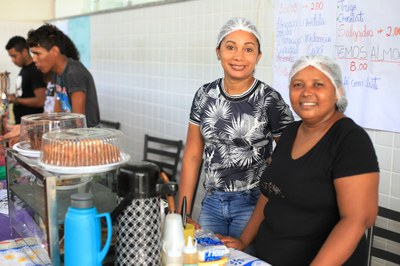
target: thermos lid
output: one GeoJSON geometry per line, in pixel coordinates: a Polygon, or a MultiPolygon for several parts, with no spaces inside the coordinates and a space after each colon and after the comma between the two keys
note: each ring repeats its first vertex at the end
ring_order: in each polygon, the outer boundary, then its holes
{"type": "Polygon", "coordinates": [[[131,162],[126,164],[119,168],[119,172],[117,175],[117,192],[119,197],[125,197],[129,193],[133,194],[134,198],[148,198],[157,196],[156,187],[159,177],[160,172],[159,167],[155,164],[150,162],[143,161],[139,162],[131,162]]]}
{"type": "Polygon", "coordinates": [[[77,208],[79,209],[92,208],[93,206],[93,195],[89,193],[76,193],[71,195],[71,207],[77,208]]]}

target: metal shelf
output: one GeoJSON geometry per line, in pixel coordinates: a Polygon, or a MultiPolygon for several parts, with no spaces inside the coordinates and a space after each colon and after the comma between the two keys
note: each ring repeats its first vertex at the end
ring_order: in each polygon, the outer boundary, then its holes
{"type": "Polygon", "coordinates": [[[64,218],[70,203],[70,196],[75,193],[80,192],[87,192],[93,194],[94,203],[99,213],[110,212],[114,209],[117,204],[117,196],[112,190],[113,171],[108,173],[90,174],[57,175],[49,172],[38,166],[37,160],[20,155],[16,151],[8,149],[6,154],[7,162],[7,175],[11,229],[16,232],[18,237],[29,239],[35,238],[39,243],[42,242],[44,247],[48,252],[52,265],[61,265],[60,246],[59,240],[63,237],[58,234],[63,231],[64,218]],[[56,186],[57,181],[79,178],[91,176],[91,181],[81,185],[76,186],[70,189],[56,186]]]}

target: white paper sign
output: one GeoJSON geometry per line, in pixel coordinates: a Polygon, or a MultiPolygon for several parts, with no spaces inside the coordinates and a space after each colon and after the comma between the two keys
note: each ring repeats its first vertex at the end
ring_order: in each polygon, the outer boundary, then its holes
{"type": "Polygon", "coordinates": [[[392,0],[380,1],[344,0],[308,1],[286,0],[277,0],[275,11],[275,50],[273,66],[274,72],[274,88],[280,91],[288,104],[288,75],[292,64],[298,57],[308,54],[323,54],[334,58],[341,66],[343,73],[343,78],[349,104],[345,113],[363,127],[387,131],[400,132],[400,90],[398,89],[396,76],[400,71],[400,20],[396,12],[400,7],[400,1],[392,0]]]}

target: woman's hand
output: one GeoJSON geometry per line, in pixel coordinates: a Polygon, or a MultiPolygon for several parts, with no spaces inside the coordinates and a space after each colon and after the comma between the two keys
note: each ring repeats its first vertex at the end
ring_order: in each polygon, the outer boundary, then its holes
{"type": "Polygon", "coordinates": [[[201,228],[199,224],[193,219],[189,217],[186,218],[187,223],[193,224],[195,227],[195,229],[199,229],[201,228]]]}
{"type": "Polygon", "coordinates": [[[216,234],[216,235],[223,243],[225,245],[229,248],[234,248],[239,250],[243,250],[246,248],[244,244],[241,239],[237,239],[229,236],[223,236],[219,234],[216,234]]]}

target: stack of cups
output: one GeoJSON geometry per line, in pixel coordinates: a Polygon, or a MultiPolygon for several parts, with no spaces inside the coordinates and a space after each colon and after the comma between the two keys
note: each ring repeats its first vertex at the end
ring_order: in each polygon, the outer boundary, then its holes
{"type": "Polygon", "coordinates": [[[183,250],[185,243],[183,229],[182,218],[180,214],[172,213],[168,213],[165,218],[165,222],[163,230],[162,247],[162,257],[163,265],[169,265],[167,266],[178,265],[182,265],[183,260],[182,255],[183,250]]]}

